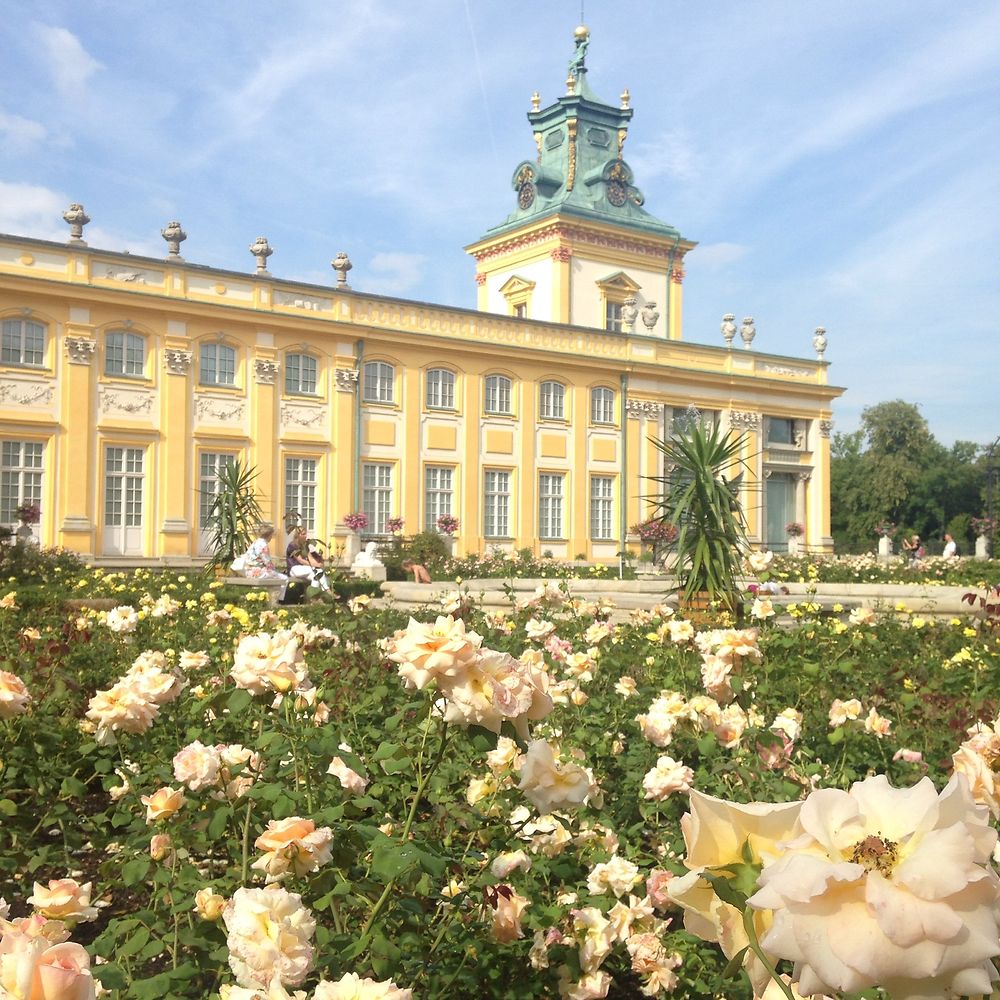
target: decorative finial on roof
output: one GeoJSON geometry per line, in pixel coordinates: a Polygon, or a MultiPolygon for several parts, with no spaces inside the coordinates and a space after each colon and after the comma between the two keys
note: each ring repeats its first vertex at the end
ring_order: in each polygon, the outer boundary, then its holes
{"type": "MultiPolygon", "coordinates": [[[[586,71],[585,60],[590,34],[589,28],[581,24],[574,30],[575,52],[569,63],[569,75],[574,81],[586,71]]],[[[571,87],[569,93],[574,92],[571,87]]]]}
{"type": "Polygon", "coordinates": [[[69,243],[86,246],[86,242],[83,238],[83,227],[91,221],[87,215],[82,205],[78,203],[72,203],[63,214],[63,218],[70,226],[71,231],[70,236],[69,243]]]}
{"type": "Polygon", "coordinates": [[[576,83],[576,78],[572,73],[567,76],[566,82],[567,90],[567,95],[572,95],[575,93],[576,83]]]}
{"type": "Polygon", "coordinates": [[[168,245],[168,257],[175,260],[183,260],[180,254],[180,244],[187,239],[187,235],[183,230],[179,221],[172,221],[161,231],[161,235],[168,245]]]}
{"type": "Polygon", "coordinates": [[[537,112],[540,108],[540,95],[537,90],[532,93],[531,98],[532,111],[536,111],[537,112]]]}
{"type": "Polygon", "coordinates": [[[626,87],[623,91],[620,96],[621,104],[621,109],[629,109],[630,103],[630,93],[628,88],[626,87]]]}
{"type": "Polygon", "coordinates": [[[255,242],[248,248],[256,259],[256,274],[264,276],[268,276],[267,263],[268,258],[273,254],[273,248],[271,248],[266,237],[261,236],[256,238],[255,242]]]}
{"type": "Polygon", "coordinates": [[[340,251],[331,263],[331,266],[337,274],[337,282],[336,289],[342,291],[351,291],[351,287],[347,282],[347,273],[354,267],[346,252],[340,251]]]}

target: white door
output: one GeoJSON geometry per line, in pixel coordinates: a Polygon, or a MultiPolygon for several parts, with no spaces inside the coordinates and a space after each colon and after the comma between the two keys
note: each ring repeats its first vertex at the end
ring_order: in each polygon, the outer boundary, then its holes
{"type": "Polygon", "coordinates": [[[141,555],[143,547],[144,467],[144,452],[143,448],[123,447],[107,447],[105,451],[105,482],[104,486],[105,506],[103,548],[104,554],[119,555],[141,555]]]}
{"type": "Polygon", "coordinates": [[[211,541],[213,533],[211,514],[212,503],[218,490],[218,477],[223,468],[235,465],[237,455],[233,453],[201,452],[199,457],[198,494],[199,524],[199,553],[203,555],[212,555],[211,541]]]}

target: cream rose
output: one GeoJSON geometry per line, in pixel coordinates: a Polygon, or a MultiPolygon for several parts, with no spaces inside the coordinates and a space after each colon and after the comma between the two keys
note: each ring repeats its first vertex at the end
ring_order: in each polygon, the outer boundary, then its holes
{"type": "Polygon", "coordinates": [[[229,964],[240,986],[253,987],[267,986],[276,975],[284,985],[299,985],[304,981],[313,964],[313,948],[311,942],[315,929],[315,920],[302,903],[300,896],[276,886],[263,889],[239,888],[224,908],[223,919],[228,932],[229,964]]]}
{"type": "Polygon", "coordinates": [[[422,689],[432,681],[444,677],[456,678],[471,667],[477,656],[483,639],[474,632],[467,632],[464,621],[447,616],[438,616],[434,624],[423,624],[411,618],[407,628],[396,635],[388,658],[399,665],[398,672],[408,688],[422,689]]]}
{"type": "Polygon", "coordinates": [[[220,754],[216,747],[203,745],[200,741],[196,740],[179,751],[173,758],[173,770],[176,779],[194,792],[218,784],[221,764],[220,754]]]}
{"type": "Polygon", "coordinates": [[[258,695],[273,691],[283,694],[302,687],[307,682],[307,672],[298,637],[292,631],[285,629],[271,634],[264,632],[242,637],[234,654],[232,670],[230,674],[236,685],[258,695]]]}
{"type": "Polygon", "coordinates": [[[0,939],[0,995],[18,1000],[94,1000],[97,987],[90,970],[90,958],[85,948],[78,944],[66,942],[53,945],[45,937],[31,936],[10,929],[0,939]]]}
{"type": "Polygon", "coordinates": [[[356,973],[347,973],[338,982],[326,981],[319,981],[312,1000],[412,1000],[412,990],[399,988],[393,981],[376,981],[369,978],[361,979],[356,973]]]}
{"type": "Polygon", "coordinates": [[[12,673],[0,670],[0,719],[7,719],[23,713],[27,710],[27,705],[31,698],[26,686],[20,678],[12,673]]]}
{"type": "Polygon", "coordinates": [[[290,817],[285,819],[270,821],[265,831],[256,840],[254,847],[265,852],[262,857],[253,863],[252,868],[265,872],[267,882],[277,881],[290,874],[300,876],[316,870],[331,859],[332,830],[328,827],[317,828],[312,820],[298,817],[290,817]]]}
{"type": "Polygon", "coordinates": [[[195,910],[201,919],[212,922],[217,921],[222,915],[227,902],[225,897],[217,893],[210,887],[199,889],[195,896],[195,910]]]}
{"type": "Polygon", "coordinates": [[[988,810],[975,804],[964,777],[956,774],[939,796],[927,777],[910,788],[896,789],[882,774],[854,784],[849,792],[827,788],[813,792],[800,807],[801,837],[788,845],[784,855],[764,867],[750,905],[773,914],[773,924],[760,942],[771,953],[794,962],[800,993],[858,992],[879,985],[897,999],[990,994],[997,977],[991,959],[1000,954],[1000,881],[990,861],[998,836],[988,825],[988,810]]]}
{"type": "Polygon", "coordinates": [[[517,786],[540,812],[546,814],[558,809],[575,808],[585,803],[594,792],[592,778],[584,768],[574,763],[560,761],[551,746],[543,740],[537,740],[530,743],[520,769],[520,782],[517,786]]]}
{"type": "Polygon", "coordinates": [[[72,878],[49,880],[47,887],[35,881],[33,894],[27,900],[41,916],[55,920],[60,920],[70,926],[76,923],[94,920],[99,916],[96,907],[91,905],[92,883],[81,884],[72,878]]]}
{"type": "Polygon", "coordinates": [[[168,819],[181,809],[185,801],[183,793],[168,786],[160,788],[150,796],[141,796],[141,801],[146,807],[146,821],[149,826],[160,819],[168,819]]]}
{"type": "Polygon", "coordinates": [[[694,780],[694,773],[691,768],[668,756],[659,756],[655,767],[648,772],[643,779],[644,798],[659,801],[666,799],[670,794],[689,791],[694,780]]]}
{"type": "Polygon", "coordinates": [[[521,914],[530,904],[528,899],[520,895],[508,885],[499,885],[490,890],[492,915],[491,934],[494,940],[500,943],[508,943],[524,936],[521,924],[521,914]]]}
{"type": "Polygon", "coordinates": [[[360,795],[364,793],[369,781],[349,767],[340,756],[336,756],[331,761],[327,773],[333,775],[337,778],[344,789],[355,795],[360,795]]]}

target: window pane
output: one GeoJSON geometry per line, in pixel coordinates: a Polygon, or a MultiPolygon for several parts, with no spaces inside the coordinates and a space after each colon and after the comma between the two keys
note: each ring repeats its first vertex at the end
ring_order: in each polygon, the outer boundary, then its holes
{"type": "Polygon", "coordinates": [[[124,334],[118,333],[110,333],[106,336],[105,345],[105,373],[110,374],[124,374],[124,334]]]}
{"type": "Polygon", "coordinates": [[[443,514],[451,514],[453,506],[453,468],[429,466],[425,470],[425,527],[427,531],[437,531],[437,520],[443,514]]]}
{"type": "Polygon", "coordinates": [[[612,532],[612,515],[613,481],[612,477],[591,477],[591,508],[590,512],[591,526],[591,537],[596,540],[609,540],[613,537],[612,532]]]}
{"type": "Polygon", "coordinates": [[[42,486],[43,446],[41,442],[3,441],[0,450],[0,522],[11,523],[17,520],[16,509],[21,503],[32,503],[41,507],[42,486]]]}
{"type": "Polygon", "coordinates": [[[562,513],[563,505],[563,492],[564,476],[560,474],[539,474],[539,537],[546,539],[555,539],[563,537],[562,513]]]}
{"type": "Polygon", "coordinates": [[[378,534],[386,533],[386,522],[392,515],[392,466],[388,464],[365,463],[362,468],[363,511],[369,520],[368,532],[378,534]]]}
{"type": "Polygon", "coordinates": [[[488,537],[510,537],[509,513],[510,509],[510,476],[509,472],[493,471],[485,471],[484,476],[484,535],[488,537]]]}
{"type": "Polygon", "coordinates": [[[318,463],[316,459],[285,457],[285,514],[296,512],[302,525],[309,531],[314,531],[316,526],[316,498],[318,463]]]}

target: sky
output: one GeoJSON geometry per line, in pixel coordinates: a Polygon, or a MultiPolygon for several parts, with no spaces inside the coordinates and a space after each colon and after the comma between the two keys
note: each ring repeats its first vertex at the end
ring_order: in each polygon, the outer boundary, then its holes
{"type": "MultiPolygon", "coordinates": [[[[178,218],[189,236],[181,251],[193,263],[251,272],[250,242],[264,234],[275,249],[268,268],[282,278],[332,285],[331,259],[342,249],[352,258],[351,285],[361,291],[475,308],[474,261],[462,250],[507,216],[515,204],[510,175],[536,148],[525,116],[536,88],[544,106],[563,94],[579,0],[300,0],[149,4],[50,0],[6,5],[0,35],[0,232],[65,241],[62,210],[81,201],[93,221],[85,232],[91,247],[165,256],[160,228],[178,218]]],[[[917,404],[938,440],[992,442],[1000,432],[996,398],[1000,310],[1000,5],[992,0],[839,0],[719,0],[701,5],[666,0],[586,0],[588,82],[610,104],[628,86],[635,111],[624,152],[649,211],[700,244],[686,260],[684,338],[721,346],[722,314],[755,317],[757,350],[813,358],[812,331],[827,328],[830,381],[849,390],[835,405],[836,431],[854,431],[865,407],[896,398],[917,404]]]]}

